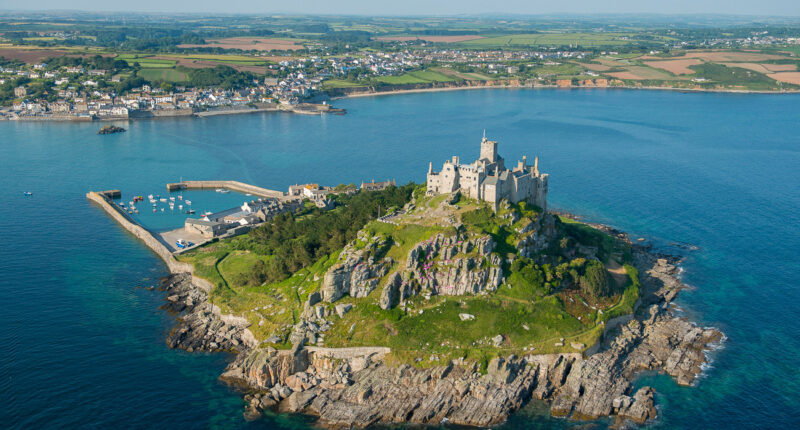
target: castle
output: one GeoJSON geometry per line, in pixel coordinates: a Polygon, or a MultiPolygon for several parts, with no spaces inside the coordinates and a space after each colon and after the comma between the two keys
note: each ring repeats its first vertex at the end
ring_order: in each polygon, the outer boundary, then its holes
{"type": "Polygon", "coordinates": [[[512,203],[525,201],[538,206],[545,210],[549,175],[540,173],[538,167],[538,157],[536,157],[533,166],[528,166],[526,156],[522,157],[513,170],[506,169],[503,158],[498,155],[497,141],[486,140],[485,134],[482,140],[479,159],[469,164],[461,164],[458,156],[453,156],[452,160],[445,162],[440,172],[434,172],[430,162],[427,177],[427,194],[432,195],[451,193],[459,190],[464,196],[492,203],[495,211],[503,198],[512,203]]]}

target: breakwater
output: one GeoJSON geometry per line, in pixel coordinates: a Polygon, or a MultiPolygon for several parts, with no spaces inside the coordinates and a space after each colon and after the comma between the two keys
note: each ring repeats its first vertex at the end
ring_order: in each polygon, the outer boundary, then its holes
{"type": "Polygon", "coordinates": [[[260,197],[277,198],[282,198],[286,194],[280,191],[267,189],[244,183],[237,181],[183,181],[176,183],[171,183],[167,184],[167,190],[171,192],[173,191],[197,189],[227,189],[244,193],[256,195],[260,197]]]}
{"type": "MultiPolygon", "coordinates": [[[[154,234],[139,224],[127,214],[120,210],[111,202],[111,198],[107,192],[97,192],[91,191],[85,195],[87,199],[97,204],[125,229],[138,238],[163,260],[171,273],[175,274],[180,273],[190,273],[194,284],[203,289],[206,293],[210,292],[213,286],[210,282],[204,279],[194,276],[194,268],[190,263],[179,262],[165,244],[154,234]]],[[[118,190],[112,190],[118,193],[118,190]]]]}

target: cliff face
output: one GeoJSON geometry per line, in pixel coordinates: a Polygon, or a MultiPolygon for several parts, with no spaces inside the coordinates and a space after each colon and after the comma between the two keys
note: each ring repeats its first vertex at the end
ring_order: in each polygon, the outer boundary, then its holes
{"type": "Polygon", "coordinates": [[[501,259],[498,255],[492,254],[495,244],[490,236],[470,236],[466,234],[450,236],[439,234],[430,239],[417,244],[410,250],[404,267],[392,274],[381,292],[380,306],[384,309],[390,309],[412,295],[421,294],[456,295],[475,294],[485,291],[492,291],[498,287],[502,281],[501,259]]]}
{"type": "Polygon", "coordinates": [[[646,386],[632,393],[632,382],[637,373],[647,369],[664,372],[674,377],[680,385],[689,385],[695,380],[706,360],[704,351],[723,337],[719,331],[700,327],[669,312],[670,302],[682,286],[673,275],[676,267],[669,262],[638,251],[636,258],[646,289],[646,310],[618,329],[610,330],[596,352],[586,357],[579,354],[563,354],[512,356],[492,360],[483,374],[474,366],[452,361],[448,366],[423,369],[407,366],[391,367],[382,361],[387,348],[363,348],[333,349],[297,347],[291,351],[280,352],[270,349],[257,349],[240,355],[222,377],[258,390],[249,400],[248,416],[254,416],[261,409],[274,407],[283,412],[301,412],[319,416],[322,424],[329,427],[349,426],[363,427],[375,424],[407,423],[438,424],[445,420],[453,424],[486,426],[500,423],[533,398],[550,402],[552,415],[583,419],[611,416],[641,423],[656,417],[652,388],[646,386]]]}
{"type": "Polygon", "coordinates": [[[322,299],[327,302],[334,302],[346,294],[355,297],[365,297],[377,287],[381,277],[387,274],[392,263],[391,259],[379,257],[387,247],[391,245],[390,240],[379,237],[367,237],[365,231],[360,231],[356,240],[367,243],[361,248],[357,248],[354,242],[349,244],[344,248],[339,257],[340,262],[331,267],[325,274],[321,289],[322,299]]]}

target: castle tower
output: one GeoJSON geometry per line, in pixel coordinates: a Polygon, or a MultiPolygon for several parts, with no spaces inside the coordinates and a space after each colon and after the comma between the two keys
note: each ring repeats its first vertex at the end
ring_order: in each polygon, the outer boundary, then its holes
{"type": "Polygon", "coordinates": [[[497,141],[490,141],[484,136],[481,142],[480,157],[479,159],[486,159],[493,163],[497,162],[498,156],[497,145],[497,141]]]}

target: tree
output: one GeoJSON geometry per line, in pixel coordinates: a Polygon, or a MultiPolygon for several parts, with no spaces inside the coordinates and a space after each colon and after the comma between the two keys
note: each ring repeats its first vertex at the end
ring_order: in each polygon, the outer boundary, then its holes
{"type": "Polygon", "coordinates": [[[596,299],[612,296],[614,292],[609,281],[609,276],[602,263],[596,260],[591,260],[587,262],[584,275],[580,277],[580,287],[582,292],[596,299]]]}

